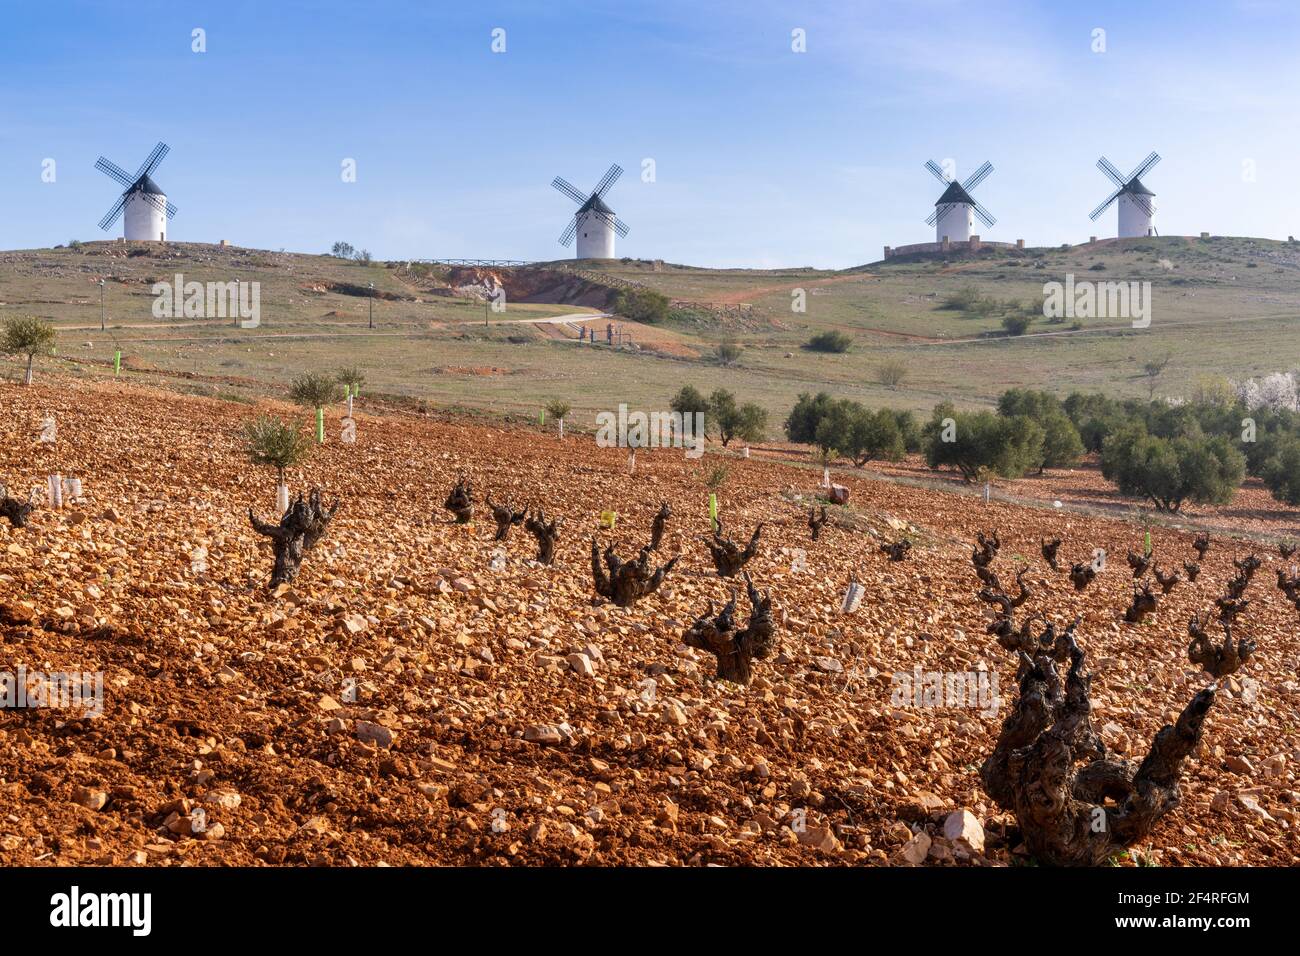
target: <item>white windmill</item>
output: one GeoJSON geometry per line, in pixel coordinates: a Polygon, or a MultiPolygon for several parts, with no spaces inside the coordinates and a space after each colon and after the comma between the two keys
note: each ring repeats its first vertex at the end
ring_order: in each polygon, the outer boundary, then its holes
{"type": "Polygon", "coordinates": [[[993,170],[992,164],[986,161],[963,183],[959,184],[954,179],[950,180],[941,167],[931,159],[924,166],[947,188],[935,204],[935,210],[926,220],[927,224],[936,225],[936,242],[942,242],[946,239],[952,243],[969,241],[974,227],[974,217],[978,216],[990,229],[997,221],[983,206],[970,195],[970,191],[987,177],[993,170]]]}
{"type": "Polygon", "coordinates": [[[620,220],[602,199],[624,170],[616,164],[611,167],[590,194],[586,196],[561,177],[556,176],[552,183],[553,187],[577,203],[579,207],[569,225],[559,239],[560,244],[567,247],[577,237],[576,259],[615,258],[615,233],[621,237],[627,237],[629,228],[620,220]]]}
{"type": "Polygon", "coordinates": [[[1117,168],[1103,156],[1097,162],[1098,168],[1119,187],[1090,214],[1090,219],[1096,221],[1109,205],[1118,198],[1118,238],[1141,237],[1158,235],[1153,223],[1155,210],[1154,195],[1139,179],[1160,161],[1161,157],[1153,150],[1128,177],[1122,176],[1117,168]]]}
{"type": "Polygon", "coordinates": [[[100,228],[107,231],[124,210],[124,237],[128,240],[166,240],[167,221],[175,216],[176,208],[150,176],[171,148],[160,141],[133,177],[101,155],[94,166],[126,188],[115,204],[99,223],[100,228]]]}

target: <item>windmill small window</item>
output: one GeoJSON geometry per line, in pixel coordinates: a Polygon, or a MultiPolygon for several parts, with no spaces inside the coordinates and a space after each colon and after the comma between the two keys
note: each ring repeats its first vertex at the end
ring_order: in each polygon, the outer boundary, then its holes
{"type": "Polygon", "coordinates": [[[576,259],[615,258],[615,232],[620,237],[626,237],[629,232],[628,226],[616,217],[613,211],[604,201],[604,197],[623,172],[623,168],[614,163],[609,169],[594,189],[586,196],[561,177],[556,176],[551,185],[579,205],[574,217],[559,239],[561,245],[568,247],[581,229],[576,250],[576,259]]]}

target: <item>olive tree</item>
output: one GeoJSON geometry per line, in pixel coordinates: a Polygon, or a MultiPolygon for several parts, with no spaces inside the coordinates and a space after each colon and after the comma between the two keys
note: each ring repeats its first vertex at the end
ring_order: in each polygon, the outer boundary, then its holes
{"type": "Polygon", "coordinates": [[[52,353],[56,336],[54,328],[48,323],[34,316],[8,318],[0,329],[0,351],[12,355],[24,355],[28,358],[23,385],[31,385],[33,378],[34,359],[38,355],[47,355],[52,353]]]}

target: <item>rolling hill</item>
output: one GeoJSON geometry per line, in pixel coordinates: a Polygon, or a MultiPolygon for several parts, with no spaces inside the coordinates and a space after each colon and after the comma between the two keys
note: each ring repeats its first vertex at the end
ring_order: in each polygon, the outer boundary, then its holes
{"type": "Polygon", "coordinates": [[[133,245],[112,241],[0,254],[0,317],[34,313],[60,329],[59,360],[82,375],[110,376],[114,351],[121,350],[127,375],[138,382],[169,380],[191,390],[246,396],[280,388],[303,369],[361,365],[372,391],[492,411],[533,413],[548,397],[561,396],[574,403],[576,428],[620,401],[661,409],[680,384],[728,388],[767,407],[778,423],[799,392],[824,389],[846,397],[926,411],[941,399],[969,406],[988,403],[1009,386],[1098,390],[1121,396],[1147,394],[1143,363],[1171,356],[1155,394],[1178,397],[1204,376],[1244,377],[1300,366],[1300,244],[1257,239],[1161,237],[1049,249],[1001,250],[937,259],[891,259],[848,270],[715,270],[637,260],[542,263],[523,268],[456,267],[419,263],[362,263],[338,258],[200,244],[133,245]],[[151,285],[179,274],[187,281],[260,283],[261,326],[247,331],[224,319],[157,319],[151,285]],[[1044,282],[1081,281],[1151,283],[1151,327],[1135,330],[1127,317],[1050,322],[1041,315],[1044,282]],[[615,319],[626,348],[605,348],[606,319],[598,316],[629,285],[651,288],[674,300],[670,321],[652,327],[615,319]],[[800,348],[812,334],[840,330],[854,341],[845,354],[819,354],[800,348]],[[907,377],[896,389],[877,384],[877,366],[886,359],[904,363],[907,377]],[[737,365],[725,368],[711,358],[715,345],[734,339],[745,349],[737,365]],[[1024,336],[1008,337],[1000,325],[1008,309],[1035,316],[1024,336]],[[484,298],[494,282],[506,289],[506,311],[493,313],[484,298]],[[578,326],[596,327],[598,345],[578,345],[578,326]],[[964,296],[985,303],[975,310],[944,307],[964,296]],[[100,278],[108,329],[100,332],[100,278]]]}

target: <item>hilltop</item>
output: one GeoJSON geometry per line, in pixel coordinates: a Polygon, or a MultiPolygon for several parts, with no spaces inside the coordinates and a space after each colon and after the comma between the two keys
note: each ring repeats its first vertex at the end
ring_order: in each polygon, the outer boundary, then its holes
{"type": "Polygon", "coordinates": [[[1255,239],[1163,237],[1048,249],[987,249],[978,255],[884,260],[844,271],[707,269],[637,260],[540,263],[524,268],[373,262],[189,243],[130,245],[110,241],[0,254],[0,315],[37,314],[60,327],[60,357],[88,376],[103,376],[120,348],[133,381],[174,381],[189,389],[247,397],[280,387],[304,368],[361,364],[378,392],[493,411],[531,413],[556,394],[574,402],[576,426],[620,401],[661,408],[680,384],[726,388],[766,406],[779,423],[799,392],[824,389],[846,397],[926,411],[942,398],[964,405],[988,404],[1007,386],[1099,390],[1122,397],[1145,395],[1142,364],[1172,355],[1157,393],[1178,397],[1206,374],[1242,378],[1300,366],[1300,339],[1291,332],[1300,312],[1300,244],[1255,239]],[[262,327],[244,331],[220,320],[156,320],[150,286],[180,273],[191,280],[260,282],[262,327]],[[1041,316],[1044,284],[1071,275],[1084,280],[1151,282],[1151,328],[1134,330],[1126,317],[1050,323],[1041,316]],[[651,288],[674,300],[669,321],[652,326],[599,317],[622,288],[651,288]],[[800,347],[814,334],[834,330],[850,335],[854,344],[846,354],[819,354],[800,347]],[[1008,308],[1037,316],[1024,336],[1008,338],[1000,325],[1008,308]],[[904,363],[907,378],[895,389],[878,384],[876,368],[885,359],[904,363]],[[746,349],[736,365],[725,368],[712,358],[717,344],[730,339],[746,349]],[[506,312],[489,310],[484,298],[496,283],[506,290],[506,312]],[[604,348],[606,325],[612,321],[624,332],[621,349],[604,348]],[[577,346],[580,327],[597,329],[598,346],[577,346]],[[988,307],[947,308],[953,299],[973,296],[988,307]],[[110,329],[99,332],[101,277],[110,329]],[[367,328],[372,304],[376,329],[367,328]]]}

